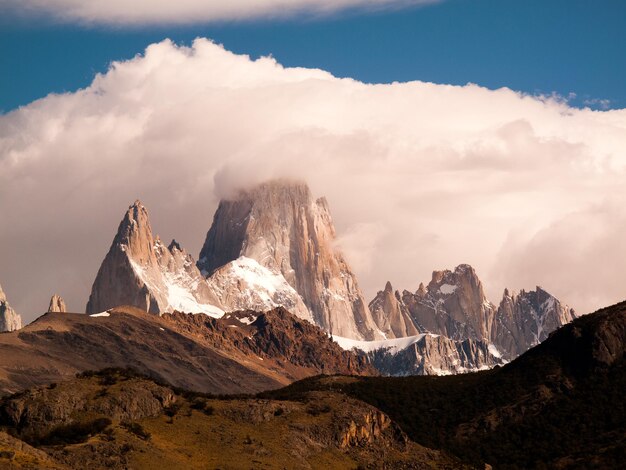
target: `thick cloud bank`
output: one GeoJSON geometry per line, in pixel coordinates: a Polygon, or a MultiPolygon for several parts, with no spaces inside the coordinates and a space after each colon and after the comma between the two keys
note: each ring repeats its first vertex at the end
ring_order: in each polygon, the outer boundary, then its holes
{"type": "Polygon", "coordinates": [[[174,23],[194,23],[219,20],[234,20],[265,17],[276,17],[287,16],[298,13],[319,14],[326,14],[341,10],[356,8],[363,9],[375,9],[392,8],[435,3],[442,0],[186,0],[164,1],[142,0],[0,0],[0,11],[27,14],[46,14],[65,20],[92,23],[119,24],[174,23]]]}
{"type": "Polygon", "coordinates": [[[574,109],[559,101],[526,96],[507,89],[493,91],[474,85],[460,87],[418,82],[371,85],[335,77],[321,70],[284,68],[268,57],[255,60],[231,53],[207,40],[197,40],[191,48],[178,47],[167,41],[150,46],[142,57],[113,65],[107,74],[96,77],[89,88],[65,95],[53,95],[0,117],[0,280],[12,304],[30,320],[42,311],[55,291],[65,297],[71,309],[83,311],[92,282],[126,208],[138,197],[149,207],[155,231],[165,239],[175,237],[196,257],[220,197],[238,188],[276,176],[307,179],[315,195],[327,195],[341,240],[369,298],[390,279],[396,288],[416,289],[421,280],[429,281],[431,271],[466,262],[475,265],[495,302],[504,288],[534,288],[537,283],[584,312],[626,297],[626,184],[626,110],[600,111],[574,109]]]}

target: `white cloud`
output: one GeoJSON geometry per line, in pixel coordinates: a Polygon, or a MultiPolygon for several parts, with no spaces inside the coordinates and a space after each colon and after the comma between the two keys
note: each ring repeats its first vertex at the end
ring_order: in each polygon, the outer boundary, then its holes
{"type": "Polygon", "coordinates": [[[396,288],[416,289],[420,281],[429,281],[430,271],[466,262],[475,265],[495,302],[505,286],[518,290],[540,284],[583,312],[621,299],[626,293],[623,235],[626,216],[626,110],[600,111],[573,109],[557,99],[529,97],[504,88],[493,91],[474,85],[460,87],[418,82],[371,85],[335,77],[320,70],[283,67],[267,57],[255,61],[233,54],[206,40],[197,40],[191,48],[177,47],[168,41],[150,46],[144,56],[114,65],[106,74],[97,76],[90,87],[72,94],[53,95],[0,117],[0,280],[12,303],[30,319],[42,311],[55,291],[64,296],[73,310],[83,310],[90,287],[126,207],[138,197],[149,207],[155,231],[165,239],[174,237],[196,255],[209,227],[219,197],[238,187],[273,177],[298,177],[308,180],[314,193],[328,198],[342,242],[356,266],[361,284],[369,297],[390,279],[396,288]]]}
{"type": "Polygon", "coordinates": [[[95,23],[128,25],[149,23],[156,24],[194,23],[227,20],[233,20],[268,17],[282,17],[300,13],[319,15],[327,14],[346,9],[384,9],[436,3],[443,0],[219,0],[187,0],[165,1],[142,0],[0,0],[0,11],[11,12],[22,14],[37,14],[50,15],[62,20],[95,23]]]}

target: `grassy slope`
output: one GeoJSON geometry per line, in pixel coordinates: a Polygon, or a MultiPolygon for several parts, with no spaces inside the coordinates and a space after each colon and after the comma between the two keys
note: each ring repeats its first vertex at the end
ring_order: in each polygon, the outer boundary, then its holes
{"type": "MultiPolygon", "coordinates": [[[[34,445],[36,467],[46,463],[54,468],[135,468],[139,469],[162,468],[174,469],[311,468],[355,469],[360,468],[459,468],[458,462],[437,452],[407,441],[391,425],[375,440],[343,447],[340,439],[352,425],[363,425],[366,414],[378,411],[359,401],[331,392],[312,392],[302,401],[284,401],[242,397],[220,398],[178,390],[171,396],[172,389],[122,371],[109,371],[98,374],[93,374],[48,388],[31,391],[7,398],[1,403],[3,412],[28,407],[34,411],[16,423],[3,414],[2,429],[34,445]],[[153,410],[143,397],[129,405],[128,392],[148,389],[150,394],[168,399],[164,408],[150,416],[145,415],[145,410],[153,410]],[[130,407],[138,414],[133,420],[120,418],[130,407]],[[105,418],[111,422],[102,427],[91,425],[105,418]],[[62,403],[61,408],[49,409],[48,403],[62,403]],[[87,408],[74,408],[87,403],[87,408]]],[[[0,455],[0,468],[30,468],[25,459],[0,455]]]]}

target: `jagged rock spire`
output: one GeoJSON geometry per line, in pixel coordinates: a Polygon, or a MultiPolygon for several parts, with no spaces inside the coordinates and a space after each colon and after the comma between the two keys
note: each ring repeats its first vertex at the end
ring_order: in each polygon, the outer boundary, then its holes
{"type": "Polygon", "coordinates": [[[138,199],[129,207],[120,224],[109,251],[98,271],[86,309],[87,313],[98,313],[120,305],[131,305],[155,314],[180,310],[188,313],[213,312],[220,312],[208,287],[195,265],[195,261],[174,241],[169,249],[164,246],[158,237],[153,234],[147,210],[138,199]]]}
{"type": "Polygon", "coordinates": [[[394,291],[390,282],[388,280],[383,291],[379,291],[376,296],[369,304],[369,308],[372,313],[374,321],[379,328],[388,339],[397,338],[416,335],[420,332],[410,317],[410,313],[402,301],[399,293],[394,291]]]}
{"type": "Polygon", "coordinates": [[[374,339],[377,335],[377,330],[354,275],[344,257],[335,247],[335,230],[326,200],[322,198],[314,200],[306,183],[282,180],[276,180],[242,191],[234,198],[221,201],[201,252],[198,266],[205,275],[210,275],[221,266],[242,256],[255,260],[264,267],[280,273],[302,298],[312,314],[316,324],[332,334],[359,339],[374,339]]]}
{"type": "Polygon", "coordinates": [[[65,303],[63,299],[63,298],[56,294],[54,294],[51,299],[50,302],[48,309],[48,312],[58,312],[63,313],[67,312],[66,304],[65,303]]]}
{"type": "Polygon", "coordinates": [[[388,293],[392,290],[388,282],[384,291],[380,291],[370,305],[379,326],[384,332],[391,330],[389,319],[392,311],[409,312],[403,317],[413,322],[416,329],[442,335],[460,341],[467,339],[483,341],[496,347],[507,360],[513,359],[535,345],[547,338],[548,334],[575,318],[576,313],[538,285],[535,291],[522,290],[518,293],[505,289],[499,306],[497,307],[486,299],[482,284],[475,271],[470,265],[462,264],[452,270],[434,271],[430,282],[426,288],[422,283],[414,294],[405,290],[397,302],[388,293]]]}
{"type": "Polygon", "coordinates": [[[12,309],[3,290],[0,284],[0,332],[14,331],[22,328],[22,320],[20,315],[12,309]]]}
{"type": "Polygon", "coordinates": [[[530,348],[545,340],[551,332],[568,323],[576,318],[576,313],[538,285],[535,291],[528,291],[522,290],[517,294],[506,289],[497,311],[490,340],[494,344],[511,359],[521,354],[530,348]]]}

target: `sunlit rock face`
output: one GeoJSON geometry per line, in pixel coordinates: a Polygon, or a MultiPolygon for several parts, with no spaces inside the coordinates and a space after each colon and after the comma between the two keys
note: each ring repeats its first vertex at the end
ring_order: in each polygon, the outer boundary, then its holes
{"type": "Polygon", "coordinates": [[[370,302],[369,307],[375,322],[383,334],[388,338],[397,338],[416,335],[421,332],[417,327],[411,317],[408,309],[400,296],[399,292],[393,290],[391,283],[387,282],[384,290],[378,292],[375,298],[370,302]]]}
{"type": "Polygon", "coordinates": [[[131,305],[155,314],[159,314],[176,310],[188,313],[205,313],[219,315],[223,312],[192,257],[174,241],[166,247],[158,237],[153,236],[147,210],[140,201],[136,201],[128,210],[119,226],[111,247],[102,264],[93,285],[89,301],[86,310],[89,314],[101,312],[120,305],[131,305]]]}
{"type": "Polygon", "coordinates": [[[234,198],[221,201],[201,252],[198,266],[205,275],[209,276],[222,266],[243,256],[254,260],[260,265],[283,276],[287,282],[301,297],[315,324],[333,334],[356,339],[374,339],[380,336],[354,275],[344,257],[335,247],[335,230],[327,202],[324,198],[314,199],[305,183],[280,180],[262,184],[249,190],[242,191],[234,198]]]}
{"type": "Polygon", "coordinates": [[[434,271],[428,286],[421,284],[415,293],[405,291],[401,294],[397,291],[393,292],[389,283],[370,304],[377,325],[389,338],[409,336],[409,325],[419,333],[431,333],[444,336],[456,341],[472,340],[484,342],[493,346],[509,361],[546,339],[550,333],[577,317],[573,310],[540,287],[532,291],[511,294],[507,288],[498,307],[486,298],[482,284],[473,268],[468,265],[460,265],[453,270],[434,271]]]}
{"type": "Polygon", "coordinates": [[[22,328],[22,321],[21,317],[18,313],[13,310],[8,302],[6,295],[0,285],[0,332],[14,331],[22,328]]]}
{"type": "Polygon", "coordinates": [[[518,293],[510,293],[508,289],[505,290],[495,318],[490,341],[512,358],[517,356],[546,339],[551,332],[570,322],[577,317],[574,310],[563,304],[553,296],[538,286],[536,290],[527,292],[523,290],[518,293]]]}
{"type": "Polygon", "coordinates": [[[50,302],[48,309],[48,312],[54,312],[63,313],[67,312],[67,308],[65,302],[63,298],[56,294],[54,294],[51,299],[50,302]]]}
{"type": "Polygon", "coordinates": [[[496,307],[487,300],[481,283],[475,271],[470,265],[458,265],[454,270],[434,271],[430,282],[425,288],[422,283],[415,293],[407,291],[391,293],[390,284],[370,303],[370,308],[380,313],[375,317],[379,319],[378,326],[391,337],[409,336],[405,334],[397,334],[406,331],[429,332],[442,335],[454,340],[472,339],[476,340],[489,339],[496,307]],[[390,328],[385,328],[385,321],[390,321],[390,328]]]}

